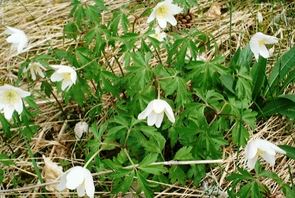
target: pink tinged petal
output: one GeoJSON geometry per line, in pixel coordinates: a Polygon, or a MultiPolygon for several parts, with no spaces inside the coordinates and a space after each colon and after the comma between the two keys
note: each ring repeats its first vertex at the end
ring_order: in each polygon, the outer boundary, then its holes
{"type": "Polygon", "coordinates": [[[159,25],[162,29],[166,28],[167,24],[167,23],[166,19],[158,18],[157,19],[159,25]]]}
{"type": "Polygon", "coordinates": [[[247,165],[249,169],[250,170],[254,169],[257,159],[257,156],[252,157],[254,158],[248,159],[247,160],[247,165]]]}
{"type": "Polygon", "coordinates": [[[152,126],[156,123],[158,116],[158,115],[153,112],[149,114],[147,120],[147,122],[148,126],[152,126]]]}
{"type": "Polygon", "coordinates": [[[4,116],[7,120],[11,120],[14,110],[15,109],[11,107],[13,106],[7,106],[9,107],[4,107],[4,116]]]}
{"type": "Polygon", "coordinates": [[[83,183],[84,179],[84,168],[79,166],[78,166],[71,168],[68,173],[66,177],[66,187],[71,190],[75,189],[80,185],[83,183]]]}
{"type": "Polygon", "coordinates": [[[157,119],[155,125],[157,128],[160,128],[161,125],[164,117],[164,113],[160,114],[158,114],[157,119]]]}
{"type": "Polygon", "coordinates": [[[82,184],[77,187],[77,191],[78,197],[83,197],[85,194],[85,187],[83,182],[82,184]]]}
{"type": "Polygon", "coordinates": [[[55,72],[51,75],[50,80],[53,82],[62,81],[63,79],[63,75],[59,73],[55,72]]]}
{"type": "Polygon", "coordinates": [[[95,188],[92,175],[91,175],[90,171],[86,170],[88,171],[85,174],[85,186],[86,194],[90,197],[94,197],[95,189],[95,188]]]}
{"type": "Polygon", "coordinates": [[[246,157],[247,159],[251,159],[255,157],[257,152],[257,148],[255,144],[255,142],[251,141],[247,144],[245,151],[246,149],[246,157]]]}
{"type": "Polygon", "coordinates": [[[14,105],[15,110],[20,114],[22,113],[23,109],[23,103],[21,99],[19,99],[14,105]]]}
{"type": "Polygon", "coordinates": [[[61,181],[59,183],[56,187],[56,189],[59,191],[64,191],[62,190],[66,189],[66,178],[67,174],[63,174],[60,178],[59,180],[61,181]]]}
{"type": "Polygon", "coordinates": [[[272,166],[276,165],[275,164],[275,155],[270,155],[269,153],[265,152],[262,154],[262,158],[272,166]]]}
{"type": "Polygon", "coordinates": [[[174,26],[178,23],[177,22],[174,16],[172,15],[168,15],[170,16],[167,16],[166,20],[173,26],[174,26]]]}
{"type": "Polygon", "coordinates": [[[152,107],[152,103],[150,102],[146,108],[143,110],[145,111],[143,111],[138,115],[138,119],[141,120],[145,119],[152,111],[153,110],[152,107]]]}
{"type": "Polygon", "coordinates": [[[261,46],[259,49],[259,53],[262,57],[267,58],[271,57],[270,56],[269,52],[265,45],[261,46]]]}

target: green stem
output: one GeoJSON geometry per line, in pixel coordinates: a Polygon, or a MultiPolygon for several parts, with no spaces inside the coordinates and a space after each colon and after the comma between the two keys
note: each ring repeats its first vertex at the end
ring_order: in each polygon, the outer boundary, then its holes
{"type": "Polygon", "coordinates": [[[85,162],[84,168],[88,168],[87,167],[92,160],[103,150],[101,149],[100,149],[94,153],[86,163],[85,162]]]}

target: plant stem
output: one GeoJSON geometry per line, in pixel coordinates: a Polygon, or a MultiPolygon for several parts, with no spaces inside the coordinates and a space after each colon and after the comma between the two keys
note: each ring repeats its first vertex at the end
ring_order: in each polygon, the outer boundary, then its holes
{"type": "Polygon", "coordinates": [[[62,106],[60,102],[57,97],[52,90],[50,91],[52,95],[58,104],[59,107],[61,111],[64,116],[66,115],[62,106]]]}
{"type": "Polygon", "coordinates": [[[103,55],[108,66],[112,72],[114,75],[115,73],[112,67],[108,61],[108,60],[104,51],[102,51],[103,55]]]}
{"type": "MultiPolygon", "coordinates": [[[[217,160],[198,160],[184,161],[180,161],[170,160],[172,161],[155,162],[150,164],[147,166],[162,165],[170,166],[175,165],[188,165],[205,164],[212,164],[219,163],[217,164],[224,163],[227,161],[220,159],[217,160]]],[[[114,171],[112,170],[107,170],[105,171],[100,171],[102,172],[91,174],[94,176],[98,176],[111,173],[114,171]]],[[[135,164],[128,166],[122,168],[124,169],[134,169],[139,167],[139,164],[135,164]]],[[[127,156],[128,158],[128,155],[127,156]]]]}
{"type": "Polygon", "coordinates": [[[88,168],[87,167],[92,160],[103,150],[101,149],[100,149],[94,153],[86,163],[85,162],[84,168],[88,168]]]}
{"type": "Polygon", "coordinates": [[[114,58],[119,67],[120,71],[122,75],[123,77],[124,75],[124,74],[122,66],[119,61],[117,57],[115,55],[114,58]]]}

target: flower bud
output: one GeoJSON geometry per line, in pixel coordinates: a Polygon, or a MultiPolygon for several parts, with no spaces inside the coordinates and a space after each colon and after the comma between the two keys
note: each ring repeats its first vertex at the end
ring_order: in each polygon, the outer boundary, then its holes
{"type": "Polygon", "coordinates": [[[83,121],[76,123],[74,130],[76,138],[79,139],[82,137],[83,133],[87,133],[88,132],[88,128],[89,128],[87,123],[83,121]]]}

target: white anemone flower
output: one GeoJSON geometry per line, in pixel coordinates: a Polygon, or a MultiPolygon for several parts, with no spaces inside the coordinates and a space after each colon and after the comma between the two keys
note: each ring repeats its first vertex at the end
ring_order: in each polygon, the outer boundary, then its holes
{"type": "Polygon", "coordinates": [[[89,197],[94,197],[95,189],[93,178],[90,171],[87,169],[83,167],[79,166],[75,166],[70,169],[64,174],[60,177],[60,182],[57,186],[58,191],[62,191],[67,188],[68,189],[72,190],[77,189],[77,192],[79,197],[83,197],[85,194],[89,197]]]}
{"type": "Polygon", "coordinates": [[[86,122],[82,121],[77,123],[76,124],[74,128],[75,135],[77,139],[81,139],[82,135],[84,134],[82,133],[87,133],[88,131],[89,126],[88,125],[86,122]]]}
{"type": "Polygon", "coordinates": [[[278,153],[285,154],[286,152],[274,144],[266,140],[260,139],[256,139],[249,141],[245,149],[246,154],[247,164],[248,167],[251,171],[255,166],[255,165],[259,155],[261,157],[272,166],[276,165],[275,164],[275,156],[276,152],[278,153]]]}
{"type": "Polygon", "coordinates": [[[12,117],[14,111],[16,111],[20,114],[22,113],[23,109],[23,103],[22,98],[26,97],[30,95],[30,93],[19,88],[9,85],[2,85],[4,86],[0,86],[0,111],[3,112],[4,112],[4,117],[8,120],[10,120],[12,117]]]}
{"type": "Polygon", "coordinates": [[[77,79],[77,75],[75,69],[69,66],[59,65],[52,65],[52,68],[56,70],[55,71],[50,78],[52,82],[62,81],[62,85],[61,87],[62,91],[64,91],[68,89],[74,84],[75,84],[77,79]]]}
{"type": "Polygon", "coordinates": [[[45,76],[43,72],[45,69],[46,68],[39,63],[37,62],[33,62],[31,63],[30,63],[26,69],[25,68],[24,72],[30,71],[31,76],[32,80],[36,80],[36,76],[38,75],[42,78],[46,77],[45,76]]]}
{"type": "Polygon", "coordinates": [[[11,27],[7,27],[7,30],[6,28],[5,33],[10,35],[6,40],[7,42],[12,44],[12,46],[17,52],[19,54],[25,51],[25,49],[28,45],[28,38],[24,32],[23,31],[16,28],[11,27]]]}
{"type": "Polygon", "coordinates": [[[161,31],[160,27],[156,27],[155,29],[155,33],[150,35],[152,37],[156,39],[161,42],[165,40],[164,39],[166,38],[166,33],[162,31],[161,31]]]}
{"type": "Polygon", "coordinates": [[[154,125],[158,128],[160,127],[164,117],[164,112],[172,124],[173,123],[175,122],[175,118],[171,107],[170,106],[166,101],[159,99],[154,99],[156,100],[152,100],[144,110],[144,111],[139,114],[138,117],[139,120],[142,120],[147,118],[147,122],[148,126],[152,126],[154,125]]]}
{"type": "Polygon", "coordinates": [[[168,22],[173,26],[174,26],[178,23],[177,22],[175,18],[174,15],[181,13],[183,9],[176,5],[172,3],[172,0],[164,0],[156,5],[153,9],[152,12],[148,18],[147,22],[149,23],[156,19],[158,23],[161,28],[166,28],[168,22]]]}
{"type": "Polygon", "coordinates": [[[259,55],[265,58],[269,58],[270,57],[270,53],[266,47],[265,45],[268,44],[274,44],[278,42],[278,38],[277,38],[273,36],[266,35],[260,32],[258,32],[252,36],[250,40],[250,48],[253,53],[255,57],[256,61],[258,61],[259,57],[259,55]]]}

